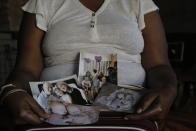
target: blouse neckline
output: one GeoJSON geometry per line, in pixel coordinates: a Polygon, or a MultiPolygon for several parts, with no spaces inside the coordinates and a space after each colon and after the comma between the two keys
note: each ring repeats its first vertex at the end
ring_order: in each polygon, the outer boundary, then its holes
{"type": "Polygon", "coordinates": [[[88,13],[98,15],[102,13],[106,8],[110,1],[111,0],[104,0],[104,1],[101,6],[100,6],[96,12],[95,12],[88,8],[84,5],[78,0],[72,0],[75,1],[75,2],[78,6],[80,8],[88,13]]]}

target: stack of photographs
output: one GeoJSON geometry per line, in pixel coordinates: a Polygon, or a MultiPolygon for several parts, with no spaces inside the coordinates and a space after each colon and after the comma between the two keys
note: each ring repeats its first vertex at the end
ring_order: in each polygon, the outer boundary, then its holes
{"type": "Polygon", "coordinates": [[[94,123],[98,121],[100,112],[103,112],[100,114],[105,114],[115,112],[133,113],[136,105],[138,101],[141,97],[145,91],[143,91],[141,87],[127,85],[122,87],[118,85],[118,54],[110,54],[106,55],[94,54],[85,52],[81,52],[80,55],[78,76],[76,75],[66,77],[61,79],[50,81],[34,82],[30,82],[31,91],[34,98],[43,109],[48,113],[52,114],[50,119],[45,121],[49,123],[55,125],[79,125],[90,124],[94,123]]]}

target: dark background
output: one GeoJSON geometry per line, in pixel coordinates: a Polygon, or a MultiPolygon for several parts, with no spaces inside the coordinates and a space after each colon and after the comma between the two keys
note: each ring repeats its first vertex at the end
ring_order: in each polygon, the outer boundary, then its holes
{"type": "Polygon", "coordinates": [[[161,15],[165,26],[166,31],[170,33],[196,33],[196,13],[196,1],[194,0],[154,0],[157,5],[159,6],[161,15]]]}

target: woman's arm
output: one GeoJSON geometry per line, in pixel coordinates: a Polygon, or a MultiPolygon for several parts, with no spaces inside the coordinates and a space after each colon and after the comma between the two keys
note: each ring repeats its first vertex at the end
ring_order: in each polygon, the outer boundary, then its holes
{"type": "Polygon", "coordinates": [[[167,85],[171,86],[176,90],[177,83],[176,76],[169,62],[168,55],[167,43],[164,30],[162,24],[158,11],[145,15],[145,19],[146,27],[143,31],[143,35],[145,44],[145,46],[144,50],[142,54],[142,63],[146,71],[147,75],[147,86],[152,87],[162,87],[167,85]]]}
{"type": "Polygon", "coordinates": [[[147,93],[139,103],[137,107],[137,113],[139,114],[131,115],[127,116],[126,119],[155,119],[153,120],[163,119],[168,112],[172,104],[177,92],[176,90],[177,84],[176,76],[172,69],[168,59],[167,50],[167,44],[165,36],[165,33],[162,24],[158,11],[154,11],[156,12],[152,12],[145,15],[145,22],[146,26],[143,31],[143,35],[145,44],[143,53],[142,54],[142,63],[144,68],[145,68],[147,75],[147,87],[149,87],[151,91],[147,93]]]}
{"type": "MultiPolygon", "coordinates": [[[[44,32],[36,27],[36,19],[34,14],[26,13],[24,13],[24,14],[19,35],[18,44],[18,51],[15,68],[8,78],[6,83],[11,83],[17,86],[16,87],[17,88],[21,88],[27,90],[29,90],[29,81],[31,81],[38,80],[41,72],[43,68],[43,59],[41,49],[41,43],[44,36],[44,32]]],[[[5,102],[4,100],[5,105],[9,107],[13,114],[16,119],[16,121],[24,123],[36,124],[41,122],[39,117],[46,118],[48,117],[48,115],[44,113],[38,105],[29,94],[22,92],[16,92],[6,97],[5,102]]],[[[15,87],[10,87],[6,89],[4,93],[5,93],[15,88],[15,87]]]]}
{"type": "MultiPolygon", "coordinates": [[[[11,82],[17,85],[19,86],[17,87],[22,87],[27,84],[28,84],[29,80],[38,80],[43,67],[43,59],[41,51],[41,44],[44,34],[44,32],[36,27],[35,24],[36,24],[35,15],[33,14],[28,13],[24,13],[23,19],[21,24],[21,28],[19,33],[18,44],[18,51],[15,68],[9,77],[7,81],[7,82],[11,82]]],[[[27,86],[23,87],[26,88],[26,87],[27,86]]]]}

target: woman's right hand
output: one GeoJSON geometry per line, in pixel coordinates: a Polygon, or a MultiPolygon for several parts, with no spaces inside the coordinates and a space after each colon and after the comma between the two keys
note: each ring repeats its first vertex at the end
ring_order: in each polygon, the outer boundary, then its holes
{"type": "MultiPolygon", "coordinates": [[[[6,82],[16,84],[17,87],[22,87],[25,89],[27,88],[29,81],[35,81],[39,80],[40,76],[40,74],[42,71],[44,67],[42,50],[39,48],[41,47],[43,38],[44,38],[45,32],[37,27],[36,24],[36,14],[32,13],[25,12],[23,15],[23,18],[21,23],[21,27],[19,32],[17,46],[17,57],[15,66],[12,72],[7,79],[6,82]]],[[[4,102],[8,107],[11,111],[14,116],[15,120],[17,124],[38,124],[42,122],[40,118],[46,119],[50,116],[44,112],[30,95],[24,92],[16,92],[7,96],[4,102]]]]}
{"type": "Polygon", "coordinates": [[[25,92],[15,92],[14,94],[10,94],[10,96],[7,96],[4,102],[8,108],[9,108],[13,115],[15,120],[16,124],[20,125],[21,124],[31,124],[33,125],[42,123],[41,117],[43,119],[47,119],[51,116],[49,114],[45,113],[35,100],[27,93],[25,92]]]}

